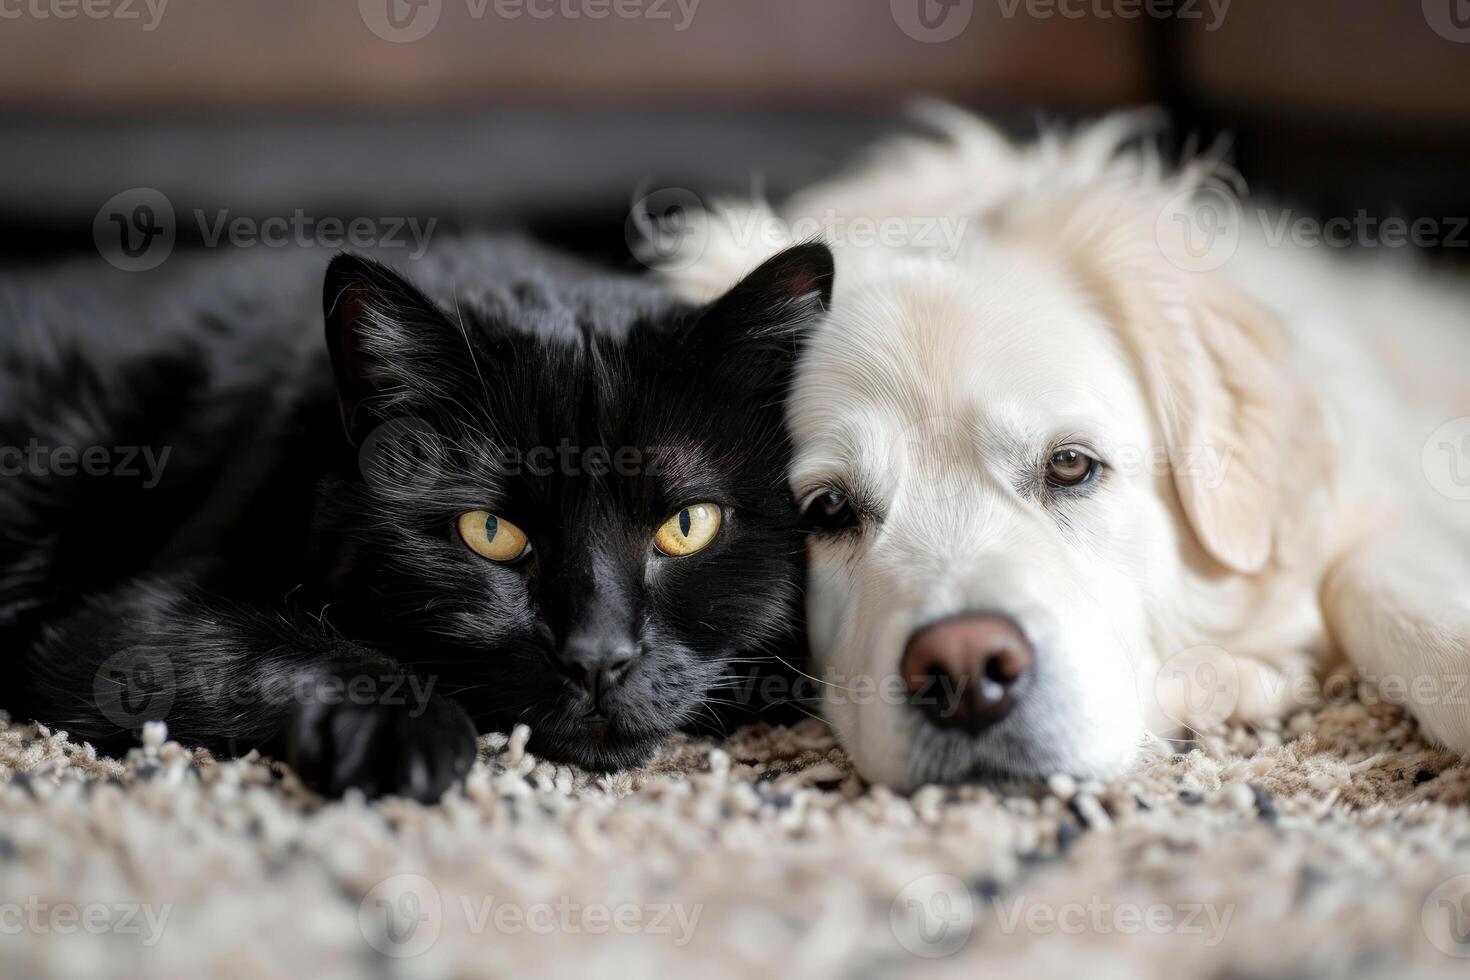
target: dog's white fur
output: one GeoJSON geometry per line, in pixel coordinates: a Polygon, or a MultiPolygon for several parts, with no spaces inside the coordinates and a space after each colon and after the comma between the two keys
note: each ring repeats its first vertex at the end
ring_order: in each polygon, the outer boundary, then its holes
{"type": "Polygon", "coordinates": [[[832,311],[805,353],[789,409],[796,449],[791,486],[800,499],[837,486],[869,500],[874,513],[858,532],[813,541],[809,599],[811,639],[826,712],[865,777],[899,787],[975,776],[1110,775],[1126,768],[1149,733],[1170,736],[1227,708],[1246,719],[1288,713],[1313,695],[1298,679],[1321,675],[1343,654],[1366,675],[1405,681],[1403,699],[1435,741],[1470,752],[1470,505],[1437,494],[1420,461],[1427,436],[1448,419],[1470,414],[1470,308],[1452,286],[1404,267],[1271,244],[1246,220],[1237,250],[1219,270],[1201,270],[1186,241],[1207,163],[1169,175],[1147,149],[1126,149],[1146,121],[1122,116],[1021,147],[959,110],[931,106],[925,114],[946,139],[905,138],[881,148],[857,172],[803,191],[777,212],[757,203],[726,203],[699,217],[697,250],[672,256],[665,274],[690,297],[714,296],[784,244],[770,227],[849,229],[854,218],[964,222],[960,250],[943,256],[922,244],[854,245],[833,234],[837,273],[832,311]],[[928,726],[892,685],[906,639],[923,624],[974,609],[1013,616],[1037,649],[1036,683],[1011,717],[977,739],[928,726]],[[1087,446],[1108,465],[1088,494],[1049,495],[1037,479],[1046,458],[1061,444],[1087,446]]]}

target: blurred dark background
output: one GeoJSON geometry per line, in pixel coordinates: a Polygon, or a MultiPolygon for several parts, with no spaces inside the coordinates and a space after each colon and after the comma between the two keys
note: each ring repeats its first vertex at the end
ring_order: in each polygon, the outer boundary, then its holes
{"type": "MultiPolygon", "coordinates": [[[[1015,132],[1112,108],[1157,103],[1171,114],[1175,144],[1227,135],[1252,192],[1322,215],[1470,215],[1470,0],[813,0],[465,0],[62,0],[0,0],[0,260],[21,265],[94,250],[93,223],[105,201],[133,187],[158,189],[179,214],[226,209],[231,216],[310,215],[432,216],[445,228],[516,224],[580,251],[627,262],[623,225],[636,190],[672,186],[709,191],[764,189],[773,195],[830,172],[856,148],[899,124],[899,110],[916,95],[936,95],[988,112],[1015,132]]],[[[1470,250],[1468,234],[1439,245],[1451,260],[1470,250]]],[[[199,244],[195,221],[178,221],[179,245],[199,244]]]]}

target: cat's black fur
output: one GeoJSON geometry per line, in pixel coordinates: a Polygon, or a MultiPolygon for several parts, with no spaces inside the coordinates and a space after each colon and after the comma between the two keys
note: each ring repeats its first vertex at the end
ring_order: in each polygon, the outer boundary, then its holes
{"type": "Polygon", "coordinates": [[[606,275],[523,243],[475,238],[435,249],[411,270],[417,288],[384,267],[347,255],[325,264],[310,253],[222,265],[177,259],[169,284],[110,284],[66,272],[0,286],[0,447],[40,446],[43,452],[0,479],[0,670],[0,706],[112,749],[129,743],[141,721],[164,718],[173,737],[228,752],[255,746],[286,756],[323,790],[436,796],[473,761],[473,733],[530,724],[535,752],[602,770],[641,761],[663,734],[698,722],[746,662],[796,650],[803,542],[784,478],[788,455],[782,404],[803,334],[830,297],[831,255],[819,244],[784,252],[708,308],[690,307],[640,277],[606,275]],[[716,501],[726,517],[714,544],[690,557],[668,558],[653,548],[654,530],[682,505],[716,501]],[[533,550],[523,561],[500,565],[471,552],[453,529],[457,515],[492,511],[527,531],[533,550]],[[580,678],[608,650],[637,656],[596,699],[580,678]],[[109,475],[72,474],[58,446],[109,451],[109,475]],[[155,464],[134,453],[135,476],[120,471],[131,447],[150,448],[155,464]]]}

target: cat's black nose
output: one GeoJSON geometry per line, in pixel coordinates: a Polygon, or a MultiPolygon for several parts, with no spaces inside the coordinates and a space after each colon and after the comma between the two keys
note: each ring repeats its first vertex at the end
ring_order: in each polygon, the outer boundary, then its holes
{"type": "Polygon", "coordinates": [[[607,694],[620,683],[637,656],[638,648],[633,642],[614,642],[587,638],[571,637],[558,655],[563,670],[571,680],[587,691],[595,704],[600,705],[607,694]]]}

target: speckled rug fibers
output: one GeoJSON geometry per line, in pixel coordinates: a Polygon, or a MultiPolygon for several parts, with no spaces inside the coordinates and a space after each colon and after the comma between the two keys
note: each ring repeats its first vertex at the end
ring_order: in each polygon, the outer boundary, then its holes
{"type": "Polygon", "coordinates": [[[473,774],[438,805],[320,801],[285,772],[254,759],[219,762],[169,742],[141,747],[124,760],[105,759],[57,732],[0,722],[0,977],[387,976],[877,976],[898,975],[1124,977],[1470,976],[1470,766],[1427,746],[1397,709],[1353,701],[1297,716],[1279,730],[1220,729],[1183,755],[1159,750],[1126,780],[1078,787],[1065,778],[1028,792],[927,788],[905,798],[860,783],[822,725],[744,729],[723,742],[677,740],[649,768],[601,778],[536,760],[524,751],[525,733],[486,738],[473,774]]]}

